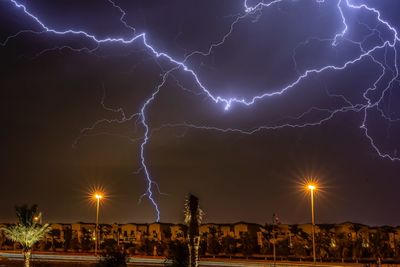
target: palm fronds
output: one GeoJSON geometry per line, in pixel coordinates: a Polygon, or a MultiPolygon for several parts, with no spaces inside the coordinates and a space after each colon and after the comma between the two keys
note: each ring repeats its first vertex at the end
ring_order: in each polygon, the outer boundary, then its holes
{"type": "Polygon", "coordinates": [[[35,224],[29,225],[17,224],[6,228],[2,228],[7,238],[13,241],[21,244],[24,249],[31,249],[34,244],[43,239],[45,235],[49,232],[51,228],[50,228],[49,224],[41,225],[35,224]]]}
{"type": "Polygon", "coordinates": [[[186,199],[185,204],[185,208],[184,212],[185,218],[185,222],[188,226],[192,223],[195,223],[199,225],[201,224],[204,214],[203,210],[199,207],[198,200],[198,198],[193,195],[189,194],[186,199]]]}

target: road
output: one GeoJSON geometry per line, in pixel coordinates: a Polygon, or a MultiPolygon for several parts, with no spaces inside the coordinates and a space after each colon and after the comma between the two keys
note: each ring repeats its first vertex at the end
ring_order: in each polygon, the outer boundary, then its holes
{"type": "MultiPolygon", "coordinates": [[[[77,262],[88,263],[97,261],[98,257],[88,254],[58,253],[32,253],[32,259],[35,260],[54,262],[77,262]]],[[[224,267],[274,267],[274,263],[270,261],[254,260],[245,260],[213,259],[204,259],[199,261],[199,266],[224,267]]],[[[361,267],[361,264],[352,264],[330,263],[315,263],[317,264],[301,262],[277,262],[275,266],[284,267],[306,267],[310,266],[317,267],[361,267]]],[[[165,259],[160,257],[128,257],[128,265],[133,266],[160,266],[165,263],[165,259]]],[[[0,252],[0,258],[5,258],[11,260],[22,260],[23,258],[22,254],[18,252],[0,252]]]]}

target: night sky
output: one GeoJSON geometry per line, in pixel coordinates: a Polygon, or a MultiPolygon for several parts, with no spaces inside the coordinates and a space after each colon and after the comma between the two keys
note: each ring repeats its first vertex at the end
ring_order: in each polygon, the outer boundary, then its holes
{"type": "MultiPolygon", "coordinates": [[[[161,194],[154,188],[155,198],[161,208],[161,222],[182,222],[184,198],[189,191],[198,196],[206,214],[205,221],[221,223],[243,221],[262,223],[270,222],[275,212],[283,223],[310,222],[309,200],[299,184],[307,177],[317,178],[323,189],[316,194],[316,223],[331,223],[351,221],[374,225],[400,225],[400,162],[381,157],[379,153],[395,158],[400,156],[400,128],[399,83],[395,79],[398,45],[379,50],[342,70],[313,73],[282,95],[264,98],[249,106],[235,103],[226,111],[223,103],[216,104],[201,89],[190,74],[180,69],[173,71],[145,113],[152,135],[145,149],[145,158],[152,178],[158,183],[161,194]],[[377,107],[369,110],[366,125],[380,153],[374,149],[361,126],[364,118],[367,102],[363,94],[381,75],[382,67],[372,59],[385,65],[385,74],[368,97],[375,101],[383,96],[377,107]],[[233,128],[251,131],[261,126],[270,127],[290,124],[304,127],[280,127],[276,129],[262,129],[252,134],[214,130],[233,128]],[[194,129],[194,125],[206,126],[210,129],[194,129]]],[[[135,115],[160,84],[164,73],[177,66],[163,58],[156,58],[140,38],[131,44],[107,43],[99,45],[82,35],[45,33],[41,26],[10,1],[4,0],[0,2],[1,117],[0,148],[0,221],[14,221],[14,205],[37,202],[47,222],[95,221],[95,209],[88,199],[89,190],[95,186],[103,186],[108,196],[101,209],[101,222],[155,222],[155,210],[145,195],[138,204],[140,197],[146,190],[146,180],[140,162],[140,146],[143,141],[144,130],[140,116],[135,115]],[[27,30],[3,43],[9,37],[22,30],[27,30]]],[[[213,95],[251,99],[256,95],[278,91],[294,81],[308,70],[331,65],[340,66],[360,56],[360,48],[368,50],[394,38],[393,33],[370,12],[342,7],[350,29],[332,46],[334,36],[344,28],[336,0],[326,0],[323,4],[313,0],[287,0],[245,15],[243,0],[198,1],[194,0],[168,1],[162,0],[114,1],[125,13],[126,26],[120,19],[122,12],[109,1],[19,0],[46,25],[59,31],[70,29],[86,31],[99,39],[108,37],[129,39],[145,31],[149,45],[180,61],[194,51],[202,51],[187,59],[186,63],[213,95]]],[[[381,17],[400,30],[400,2],[393,0],[352,0],[354,4],[364,3],[381,11],[381,17]]],[[[257,1],[248,1],[248,5],[256,5],[257,1]]]]}

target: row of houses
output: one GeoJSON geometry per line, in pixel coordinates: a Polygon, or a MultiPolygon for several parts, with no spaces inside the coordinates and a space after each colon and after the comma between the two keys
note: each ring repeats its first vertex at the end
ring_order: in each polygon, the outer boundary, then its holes
{"type": "MultiPolygon", "coordinates": [[[[139,243],[146,239],[161,242],[172,240],[183,239],[185,238],[185,226],[181,224],[159,223],[141,224],[134,223],[120,224],[115,223],[113,224],[99,224],[99,237],[101,242],[107,239],[117,240],[120,243],[139,243]]],[[[233,224],[204,224],[200,226],[200,236],[206,236],[212,231],[214,231],[216,236],[220,238],[228,236],[238,239],[246,233],[256,238],[262,226],[257,224],[240,222],[233,224]]],[[[51,224],[52,231],[48,234],[48,238],[52,238],[59,242],[65,241],[67,233],[71,233],[71,238],[75,238],[80,242],[89,234],[94,235],[96,224],[80,222],[71,224],[59,223],[55,223],[51,224]]]]}
{"type": "MultiPolygon", "coordinates": [[[[99,237],[101,242],[107,239],[111,239],[115,240],[120,244],[138,244],[146,240],[150,240],[159,242],[163,242],[185,238],[185,226],[181,224],[160,223],[140,224],[135,223],[119,224],[116,223],[112,224],[99,224],[99,237]]],[[[301,232],[310,236],[312,232],[312,224],[293,225],[281,224],[273,226],[255,224],[255,223],[238,222],[233,224],[218,224],[212,223],[202,224],[199,229],[201,237],[206,237],[211,234],[220,240],[225,237],[229,236],[235,239],[240,239],[246,236],[256,240],[257,244],[261,247],[265,245],[266,233],[273,231],[275,239],[290,239],[295,237],[301,232]]],[[[317,225],[315,228],[315,233],[336,236],[340,235],[345,237],[349,240],[363,239],[368,246],[369,238],[379,231],[385,231],[391,247],[393,247],[400,243],[400,228],[370,227],[364,225],[349,223],[343,223],[332,225],[317,225]]],[[[55,223],[51,224],[52,231],[49,233],[47,238],[63,243],[68,239],[74,239],[80,242],[89,236],[94,237],[96,225],[92,223],[79,222],[70,224],[62,223],[55,223]]],[[[4,227],[6,224],[0,225],[4,227]]]]}

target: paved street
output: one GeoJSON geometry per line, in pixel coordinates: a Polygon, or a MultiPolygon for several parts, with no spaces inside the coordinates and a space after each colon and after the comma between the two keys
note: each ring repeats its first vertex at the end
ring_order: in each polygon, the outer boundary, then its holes
{"type": "MultiPolygon", "coordinates": [[[[75,254],[35,253],[31,256],[33,260],[61,262],[94,262],[98,259],[94,255],[84,254],[75,254]]],[[[274,266],[273,262],[269,261],[253,260],[236,260],[209,259],[205,260],[201,260],[199,263],[200,266],[210,266],[245,267],[264,267],[274,266]]],[[[341,267],[343,266],[354,267],[363,266],[360,264],[351,264],[329,263],[319,263],[315,264],[311,263],[283,262],[278,262],[275,266],[286,267],[305,267],[309,266],[320,267],[341,267]]],[[[128,261],[129,265],[152,266],[164,265],[165,259],[157,257],[129,257],[128,261]]],[[[15,252],[0,252],[0,258],[6,258],[10,260],[22,260],[22,254],[15,252]]]]}

